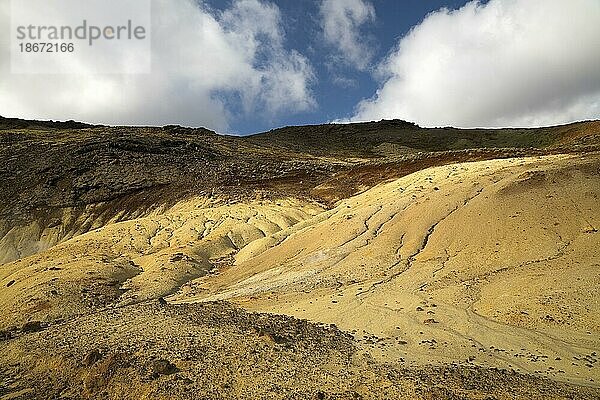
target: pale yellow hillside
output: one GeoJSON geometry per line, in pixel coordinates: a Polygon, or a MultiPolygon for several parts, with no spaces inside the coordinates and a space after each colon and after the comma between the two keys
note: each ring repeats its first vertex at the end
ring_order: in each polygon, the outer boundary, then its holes
{"type": "Polygon", "coordinates": [[[190,280],[207,274],[231,260],[231,256],[248,243],[287,228],[322,211],[320,207],[311,203],[294,200],[268,201],[256,201],[245,204],[231,204],[199,198],[180,203],[163,213],[123,222],[111,224],[67,241],[35,255],[2,265],[0,269],[0,329],[32,320],[50,321],[62,318],[67,318],[113,305],[122,305],[168,295],[190,280]]]}
{"type": "Polygon", "coordinates": [[[235,265],[217,274],[198,279],[189,287],[168,299],[176,303],[227,299],[253,310],[288,314],[311,320],[337,324],[340,328],[355,332],[365,350],[379,360],[411,363],[454,362],[513,368],[561,380],[596,385],[600,382],[597,360],[600,347],[600,155],[581,157],[563,155],[457,164],[428,169],[379,186],[338,204],[336,208],[270,237],[254,242],[238,253],[235,265]]]}
{"type": "MultiPolygon", "coordinates": [[[[35,320],[50,322],[162,297],[175,304],[226,299],[251,310],[286,314],[319,322],[332,323],[356,336],[362,352],[378,361],[414,365],[456,363],[516,369],[554,379],[595,386],[600,382],[597,362],[600,351],[600,155],[594,154],[583,157],[562,155],[465,163],[427,169],[370,189],[327,210],[314,203],[298,199],[262,200],[234,203],[198,197],[125,222],[112,222],[32,255],[3,265],[0,271],[0,330],[35,320]]],[[[27,243],[27,231],[19,233],[27,243]]]]}

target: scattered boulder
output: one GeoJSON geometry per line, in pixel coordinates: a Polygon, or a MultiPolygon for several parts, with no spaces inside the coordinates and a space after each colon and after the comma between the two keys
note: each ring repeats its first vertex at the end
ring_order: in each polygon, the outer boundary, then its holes
{"type": "Polygon", "coordinates": [[[179,370],[174,364],[167,360],[163,359],[159,359],[152,362],[152,367],[153,377],[157,377],[161,375],[168,375],[173,374],[179,371],[179,370]]]}
{"type": "Polygon", "coordinates": [[[261,328],[258,328],[258,336],[265,339],[266,340],[271,343],[277,344],[279,345],[288,344],[292,341],[290,339],[282,335],[277,334],[266,330],[261,328]]]}
{"type": "Polygon", "coordinates": [[[102,355],[98,349],[95,349],[91,351],[84,357],[83,362],[84,366],[88,367],[93,365],[102,359],[102,355]]]}
{"type": "Polygon", "coordinates": [[[21,331],[25,333],[29,333],[38,332],[44,329],[41,322],[39,321],[29,321],[22,326],[21,331]]]}

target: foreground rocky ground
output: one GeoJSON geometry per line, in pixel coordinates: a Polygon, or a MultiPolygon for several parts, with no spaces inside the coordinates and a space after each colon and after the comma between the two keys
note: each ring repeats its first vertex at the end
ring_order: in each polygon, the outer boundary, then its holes
{"type": "Polygon", "coordinates": [[[15,339],[0,341],[0,398],[45,399],[63,398],[67,399],[92,398],[121,399],[143,398],[154,399],[390,399],[591,399],[600,395],[600,390],[562,384],[505,370],[475,368],[453,364],[435,367],[405,368],[393,363],[378,363],[359,351],[352,337],[331,325],[316,324],[284,316],[248,313],[225,303],[209,303],[179,306],[153,302],[107,310],[69,322],[43,328],[38,332],[13,332],[15,339]]]}

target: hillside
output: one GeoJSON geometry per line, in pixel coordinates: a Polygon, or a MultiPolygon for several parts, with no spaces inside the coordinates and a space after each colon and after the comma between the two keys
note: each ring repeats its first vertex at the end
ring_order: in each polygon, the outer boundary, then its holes
{"type": "Polygon", "coordinates": [[[42,122],[0,118],[0,182],[0,262],[10,261],[48,247],[112,221],[130,219],[195,196],[224,196],[234,201],[255,196],[258,191],[265,196],[291,195],[333,205],[336,201],[358,193],[386,179],[394,179],[423,168],[453,162],[572,151],[591,151],[598,148],[598,134],[600,123],[596,121],[536,130],[455,130],[423,129],[402,121],[384,121],[377,123],[296,127],[247,137],[222,136],[208,130],[169,126],[161,128],[92,126],[75,122],[42,122]]]}
{"type": "Polygon", "coordinates": [[[235,264],[219,274],[194,281],[192,290],[183,290],[173,297],[174,304],[201,301],[231,300],[247,309],[285,314],[333,324],[360,337],[375,359],[390,362],[399,358],[412,365],[454,359],[496,367],[511,368],[584,384],[599,378],[594,363],[572,361],[589,357],[595,360],[600,328],[599,286],[600,212],[600,156],[586,158],[558,156],[467,163],[427,169],[342,201],[336,208],[269,238],[253,242],[238,253],[235,264]],[[374,344],[371,335],[378,337],[374,344]]]}
{"type": "Polygon", "coordinates": [[[600,121],[537,129],[425,129],[403,121],[290,127],[246,137],[224,136],[201,128],[165,127],[112,127],[1,118],[0,131],[0,398],[138,398],[415,399],[600,399],[600,374],[597,363],[600,350],[600,232],[600,121]]]}
{"type": "Polygon", "coordinates": [[[326,156],[335,155],[341,157],[382,157],[421,151],[428,152],[468,149],[491,148],[531,148],[540,149],[561,147],[567,145],[572,147],[577,146],[598,145],[599,141],[598,132],[600,125],[598,121],[583,122],[554,127],[522,129],[459,129],[450,127],[440,128],[421,128],[415,124],[399,120],[383,120],[379,122],[371,122],[348,124],[336,124],[281,128],[253,136],[252,139],[261,143],[273,143],[295,150],[326,156]]]}

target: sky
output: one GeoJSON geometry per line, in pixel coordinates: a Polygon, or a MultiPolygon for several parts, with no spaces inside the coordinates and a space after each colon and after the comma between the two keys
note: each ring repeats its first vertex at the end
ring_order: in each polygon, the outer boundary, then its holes
{"type": "MultiPolygon", "coordinates": [[[[423,126],[491,127],[553,125],[600,117],[600,0],[491,0],[487,1],[379,0],[151,0],[151,70],[141,73],[98,73],[93,61],[79,60],[73,73],[49,74],[11,73],[11,11],[8,0],[0,0],[0,116],[34,119],[75,120],[96,123],[126,125],[156,125],[175,124],[208,128],[218,132],[244,135],[283,126],[402,118],[423,126]]],[[[122,54],[119,65],[126,63],[136,54],[122,54]]],[[[56,14],[68,16],[69,6],[56,14]]],[[[31,8],[31,18],[36,17],[36,7],[31,8]]],[[[126,17],[115,11],[114,19],[126,17]]]]}

